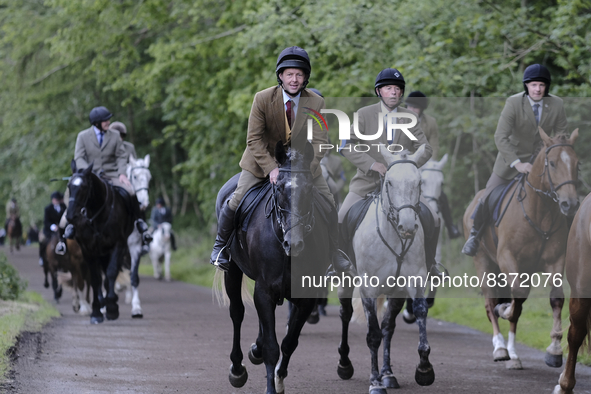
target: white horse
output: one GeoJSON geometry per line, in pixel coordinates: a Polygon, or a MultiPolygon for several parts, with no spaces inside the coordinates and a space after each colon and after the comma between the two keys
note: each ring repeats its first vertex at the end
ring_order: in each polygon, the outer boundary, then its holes
{"type": "Polygon", "coordinates": [[[348,327],[352,313],[352,300],[353,286],[359,287],[360,293],[368,324],[367,343],[371,353],[370,394],[387,394],[386,388],[395,388],[400,387],[392,371],[390,360],[390,347],[395,325],[395,320],[401,309],[407,296],[413,298],[415,312],[419,329],[419,343],[418,352],[421,360],[416,368],[415,379],[419,385],[431,385],[434,381],[434,370],[428,359],[430,351],[426,331],[427,304],[425,297],[427,270],[424,246],[424,235],[418,214],[421,189],[421,176],[416,164],[417,159],[424,153],[425,145],[421,146],[414,155],[409,155],[406,151],[399,154],[391,154],[382,144],[380,151],[389,165],[384,180],[380,196],[374,200],[353,238],[353,247],[359,278],[370,278],[367,282],[339,287],[339,298],[341,302],[342,338],[339,348],[340,358],[337,372],[342,379],[349,379],[353,374],[353,367],[349,358],[348,327]],[[389,299],[381,327],[379,323],[376,308],[376,299],[381,295],[386,295],[389,299]],[[383,339],[384,352],[382,370],[378,371],[378,349],[383,339]]]}
{"type": "MultiPolygon", "coordinates": [[[[132,302],[132,318],[142,318],[143,314],[138,291],[139,279],[138,271],[142,249],[142,236],[134,225],[134,230],[130,235],[127,242],[130,254],[131,264],[131,268],[129,276],[130,280],[128,285],[125,280],[120,283],[121,287],[126,287],[126,303],[132,302]]],[[[135,191],[141,208],[144,212],[149,205],[149,198],[148,189],[151,178],[151,174],[149,170],[150,158],[149,154],[142,159],[136,159],[130,157],[126,172],[127,176],[135,191]]]]}
{"type": "Polygon", "coordinates": [[[159,225],[153,234],[153,240],[150,245],[150,258],[151,258],[154,271],[154,277],[157,279],[162,279],[162,262],[164,262],[164,278],[168,283],[171,279],[170,273],[171,243],[171,223],[165,222],[159,225]]]}

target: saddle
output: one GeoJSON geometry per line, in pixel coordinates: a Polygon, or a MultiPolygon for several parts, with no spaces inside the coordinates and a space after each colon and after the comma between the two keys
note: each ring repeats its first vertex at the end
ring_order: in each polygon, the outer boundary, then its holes
{"type": "Polygon", "coordinates": [[[483,205],[486,211],[485,217],[493,220],[489,223],[494,223],[494,227],[498,227],[505,213],[508,202],[506,203],[504,211],[502,208],[502,203],[509,191],[513,185],[521,180],[521,177],[518,176],[512,180],[509,184],[497,186],[487,197],[483,205]]]}
{"type": "MultiPolygon", "coordinates": [[[[367,213],[373,201],[379,197],[381,188],[378,187],[376,190],[363,199],[354,204],[347,213],[339,230],[339,246],[350,258],[355,266],[356,265],[355,258],[353,251],[352,242],[354,235],[367,213]]],[[[430,210],[422,201],[420,205],[419,219],[422,225],[425,239],[430,239],[433,235],[435,227],[435,222],[430,210]]]]}

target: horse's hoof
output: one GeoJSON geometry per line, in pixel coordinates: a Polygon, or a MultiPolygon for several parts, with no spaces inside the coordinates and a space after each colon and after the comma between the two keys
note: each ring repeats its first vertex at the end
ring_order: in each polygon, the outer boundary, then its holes
{"type": "Polygon", "coordinates": [[[103,322],[104,321],[104,317],[102,315],[100,316],[92,316],[90,320],[90,323],[93,324],[99,324],[103,322]]]}
{"type": "Polygon", "coordinates": [[[429,367],[429,369],[425,371],[420,371],[418,367],[416,370],[415,377],[415,382],[421,386],[428,386],[434,383],[435,377],[434,371],[432,367],[429,367]]]}
{"type": "Polygon", "coordinates": [[[495,362],[501,361],[505,361],[510,360],[510,358],[508,352],[506,348],[499,348],[493,352],[493,358],[495,362]]]}
{"type": "Polygon", "coordinates": [[[252,364],[257,365],[259,365],[263,363],[263,359],[261,355],[261,357],[256,357],[254,354],[254,349],[256,348],[256,344],[254,343],[253,343],[248,353],[248,357],[252,364]]]}
{"type": "Polygon", "coordinates": [[[550,367],[557,368],[561,367],[563,363],[563,359],[562,355],[553,355],[547,352],[546,351],[545,358],[545,363],[550,367]]]}
{"type": "Polygon", "coordinates": [[[387,388],[392,388],[396,389],[400,387],[394,375],[385,375],[384,377],[383,375],[381,381],[383,386],[387,388]]]}
{"type": "Polygon", "coordinates": [[[48,284],[47,282],[43,284],[44,288],[49,288],[49,282],[48,284]]]}
{"type": "Polygon", "coordinates": [[[354,369],[352,363],[347,366],[343,366],[339,363],[337,370],[338,375],[341,379],[346,380],[350,379],[353,375],[354,373],[354,369]]]}
{"type": "Polygon", "coordinates": [[[80,309],[80,305],[73,305],[72,308],[73,306],[73,311],[76,313],[78,313],[80,309]]]}
{"type": "Polygon", "coordinates": [[[242,367],[243,370],[241,374],[237,375],[233,372],[233,366],[232,363],[230,367],[229,380],[230,382],[233,387],[239,388],[243,386],[244,386],[248,379],[248,374],[246,369],[243,364],[242,367]]]}
{"type": "Polygon", "coordinates": [[[506,369],[513,370],[521,370],[523,369],[521,361],[517,358],[518,359],[511,359],[507,361],[505,365],[506,367],[506,369]]]}
{"type": "Polygon", "coordinates": [[[572,394],[573,392],[568,393],[561,388],[560,384],[559,384],[557,385],[556,385],[552,393],[553,394],[572,394]]]}
{"type": "Polygon", "coordinates": [[[403,320],[408,324],[412,324],[416,322],[416,318],[415,315],[410,313],[406,310],[404,310],[403,313],[403,320]]]}
{"type": "Polygon", "coordinates": [[[318,311],[315,311],[311,313],[307,320],[307,323],[312,324],[317,324],[319,321],[319,316],[318,311]]]}
{"type": "Polygon", "coordinates": [[[132,319],[139,319],[143,318],[143,314],[141,312],[139,313],[132,314],[132,319]]]}
{"type": "Polygon", "coordinates": [[[369,394],[387,394],[387,389],[382,386],[380,386],[370,385],[369,390],[369,394]]]}
{"type": "Polygon", "coordinates": [[[119,315],[119,311],[117,305],[113,306],[107,306],[106,316],[107,320],[114,320],[118,319],[119,315]]]}

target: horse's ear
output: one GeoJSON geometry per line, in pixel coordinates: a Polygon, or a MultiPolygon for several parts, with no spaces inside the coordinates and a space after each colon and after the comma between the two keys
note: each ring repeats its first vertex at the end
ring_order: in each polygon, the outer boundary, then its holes
{"type": "Polygon", "coordinates": [[[538,127],[539,133],[545,145],[548,146],[552,145],[552,141],[551,139],[539,125],[538,127]]]}
{"type": "Polygon", "coordinates": [[[444,167],[447,162],[448,158],[448,154],[446,153],[439,162],[439,168],[440,170],[444,167]]]}
{"type": "Polygon", "coordinates": [[[135,167],[136,165],[136,159],[132,156],[130,154],[129,159],[129,165],[131,165],[131,167],[135,167]]]}
{"type": "Polygon", "coordinates": [[[308,142],[307,142],[304,149],[304,163],[308,166],[309,166],[309,162],[310,164],[314,158],[315,154],[313,146],[308,142]]]}
{"type": "Polygon", "coordinates": [[[150,161],[150,156],[151,155],[147,154],[144,159],[144,161],[145,167],[149,167],[150,161]]]}
{"type": "Polygon", "coordinates": [[[395,160],[394,154],[390,152],[385,144],[380,144],[379,148],[379,152],[381,153],[385,160],[388,164],[395,160]]]}
{"type": "Polygon", "coordinates": [[[83,172],[84,175],[87,175],[91,173],[93,168],[94,162],[94,160],[83,172]]]}
{"type": "Polygon", "coordinates": [[[424,152],[425,152],[426,146],[425,144],[422,144],[417,150],[415,153],[409,156],[408,155],[408,159],[413,161],[416,163],[417,163],[419,158],[423,156],[424,152]]]}
{"type": "Polygon", "coordinates": [[[574,145],[575,142],[578,138],[579,134],[579,130],[577,127],[572,133],[569,139],[569,144],[574,145]]]}
{"type": "Polygon", "coordinates": [[[280,140],[279,140],[276,145],[275,150],[275,158],[281,167],[287,160],[287,154],[285,150],[285,148],[282,141],[280,140]]]}
{"type": "Polygon", "coordinates": [[[77,169],[76,162],[73,158],[71,161],[71,169],[73,174],[76,173],[77,169]]]}

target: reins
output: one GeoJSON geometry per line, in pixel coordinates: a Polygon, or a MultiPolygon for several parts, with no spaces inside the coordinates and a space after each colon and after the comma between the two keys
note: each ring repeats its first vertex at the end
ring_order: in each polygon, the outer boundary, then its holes
{"type": "MultiPolygon", "coordinates": [[[[396,277],[399,276],[403,260],[413,243],[415,237],[408,239],[403,239],[398,230],[396,224],[398,224],[398,218],[399,212],[403,209],[412,209],[418,217],[420,210],[420,188],[419,191],[419,199],[416,204],[406,204],[396,208],[392,202],[388,185],[385,181],[385,177],[382,177],[382,191],[385,189],[388,200],[388,211],[386,212],[383,202],[382,192],[381,192],[374,197],[376,201],[376,230],[381,240],[395,257],[397,262],[396,277]],[[382,211],[386,216],[387,220],[394,229],[400,240],[402,245],[400,253],[397,253],[388,243],[385,239],[380,230],[379,215],[378,205],[382,207],[382,211]]],[[[394,161],[388,165],[387,170],[388,172],[393,165],[400,164],[409,163],[418,168],[416,162],[406,159],[394,161]]]]}

